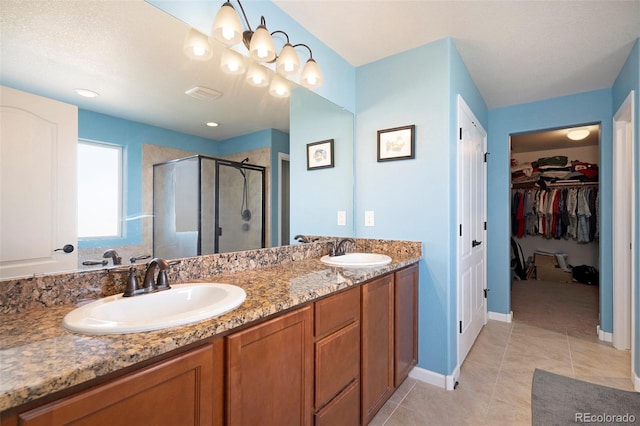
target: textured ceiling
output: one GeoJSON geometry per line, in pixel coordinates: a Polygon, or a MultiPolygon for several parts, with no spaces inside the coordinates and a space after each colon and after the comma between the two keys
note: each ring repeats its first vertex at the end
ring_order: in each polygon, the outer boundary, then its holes
{"type": "MultiPolygon", "coordinates": [[[[269,127],[288,131],[288,101],[276,101],[264,90],[244,87],[240,79],[218,73],[217,61],[203,63],[187,60],[182,53],[182,42],[189,26],[141,0],[113,1],[73,0],[0,0],[0,82],[77,104],[83,108],[214,139],[221,139],[269,127]],[[217,101],[203,101],[187,97],[183,92],[196,85],[202,85],[224,93],[217,101]],[[102,94],[98,99],[86,100],[78,97],[71,91],[78,87],[92,89],[102,94]],[[203,126],[209,120],[221,122],[221,126],[213,129],[203,126]]],[[[640,31],[640,1],[525,1],[457,1],[273,0],[276,4],[354,66],[365,64],[450,35],[490,109],[597,89],[611,87],[640,31]]]]}
{"type": "Polygon", "coordinates": [[[244,76],[231,76],[220,71],[221,46],[215,46],[214,59],[204,62],[190,61],[182,52],[182,45],[189,26],[142,0],[113,1],[72,0],[0,0],[0,82],[11,86],[75,104],[82,108],[203,137],[219,140],[268,128],[289,132],[289,101],[270,96],[267,89],[244,85],[244,76]],[[204,86],[224,93],[218,100],[200,100],[185,95],[185,91],[195,86],[204,86]],[[100,96],[94,99],[81,98],[73,92],[73,88],[85,88],[98,92],[100,96]],[[220,122],[220,127],[211,128],[204,125],[208,121],[220,122]]]}
{"type": "Polygon", "coordinates": [[[530,1],[524,0],[492,1],[476,0],[472,1],[382,0],[273,0],[279,7],[355,67],[449,36],[452,38],[470,73],[490,109],[604,88],[611,87],[635,41],[640,35],[640,1],[597,0],[593,1],[530,1]]]}

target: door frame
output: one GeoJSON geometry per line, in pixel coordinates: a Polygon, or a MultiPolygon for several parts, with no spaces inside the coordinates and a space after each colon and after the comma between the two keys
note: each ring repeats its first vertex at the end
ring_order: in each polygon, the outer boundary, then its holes
{"type": "Polygon", "coordinates": [[[282,199],[283,189],[284,185],[290,185],[290,180],[286,182],[283,179],[282,166],[284,162],[290,162],[290,155],[279,151],[278,156],[278,217],[277,221],[278,225],[277,234],[277,245],[287,245],[291,242],[287,241],[282,241],[283,215],[283,197],[282,199]]]}
{"type": "Polygon", "coordinates": [[[631,362],[632,380],[636,388],[640,387],[634,368],[635,350],[635,305],[638,289],[634,286],[636,274],[634,260],[636,256],[635,226],[637,213],[634,208],[635,204],[635,184],[637,177],[634,161],[635,125],[635,91],[631,91],[619,108],[613,118],[613,219],[613,233],[612,237],[613,263],[616,267],[613,271],[613,332],[612,343],[618,349],[631,349],[631,362]],[[626,218],[630,221],[631,229],[630,238],[624,222],[626,218]],[[630,197],[621,196],[623,189],[626,194],[631,193],[630,197]],[[631,188],[629,183],[623,177],[631,177],[631,188]],[[631,298],[630,310],[625,300],[631,298]]]}
{"type": "MultiPolygon", "coordinates": [[[[484,209],[483,213],[485,224],[487,219],[487,165],[486,161],[487,149],[487,133],[469,106],[464,100],[461,95],[457,95],[457,129],[461,129],[460,120],[462,111],[469,115],[476,127],[481,133],[483,140],[483,145],[482,150],[485,154],[485,160],[483,170],[484,189],[483,193],[484,197],[484,209]]],[[[459,323],[461,317],[460,313],[461,303],[461,287],[462,283],[461,276],[461,268],[459,254],[460,239],[456,237],[456,297],[457,301],[456,310],[456,318],[459,323]]],[[[456,224],[459,224],[461,220],[460,204],[459,200],[461,193],[460,158],[460,148],[459,139],[456,139],[456,146],[456,224]]],[[[456,352],[457,364],[456,371],[458,372],[464,360],[461,360],[460,347],[460,340],[461,334],[456,332],[456,352]]],[[[483,283],[485,294],[488,289],[487,282],[487,248],[485,244],[483,251],[484,272],[483,283]]],[[[487,299],[485,295],[483,326],[487,323],[488,317],[488,312],[487,299]]],[[[483,232],[483,240],[486,245],[487,237],[487,231],[486,226],[483,232]]]]}

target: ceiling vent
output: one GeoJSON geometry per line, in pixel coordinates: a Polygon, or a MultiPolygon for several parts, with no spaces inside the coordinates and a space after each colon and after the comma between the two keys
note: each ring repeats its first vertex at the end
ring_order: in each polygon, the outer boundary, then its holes
{"type": "Polygon", "coordinates": [[[197,99],[206,100],[214,100],[219,98],[222,96],[222,92],[206,87],[197,86],[190,89],[185,92],[188,95],[193,97],[197,99]]]}

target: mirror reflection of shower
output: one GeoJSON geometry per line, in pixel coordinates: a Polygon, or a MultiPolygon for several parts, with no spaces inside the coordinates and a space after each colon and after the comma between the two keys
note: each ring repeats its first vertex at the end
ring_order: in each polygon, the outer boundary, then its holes
{"type": "Polygon", "coordinates": [[[153,236],[154,256],[165,258],[178,258],[259,248],[265,247],[265,167],[249,164],[248,158],[238,162],[217,158],[197,155],[154,165],[154,215],[153,236]]]}

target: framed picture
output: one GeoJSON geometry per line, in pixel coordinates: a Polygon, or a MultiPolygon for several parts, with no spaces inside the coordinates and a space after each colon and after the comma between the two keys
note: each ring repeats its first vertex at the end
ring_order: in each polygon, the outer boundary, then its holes
{"type": "Polygon", "coordinates": [[[415,142],[415,125],[399,127],[377,131],[377,162],[406,159],[411,159],[415,158],[414,148],[415,142]]]}
{"type": "Polygon", "coordinates": [[[307,169],[311,170],[334,167],[334,157],[333,148],[334,140],[332,139],[307,144],[307,169]]]}

